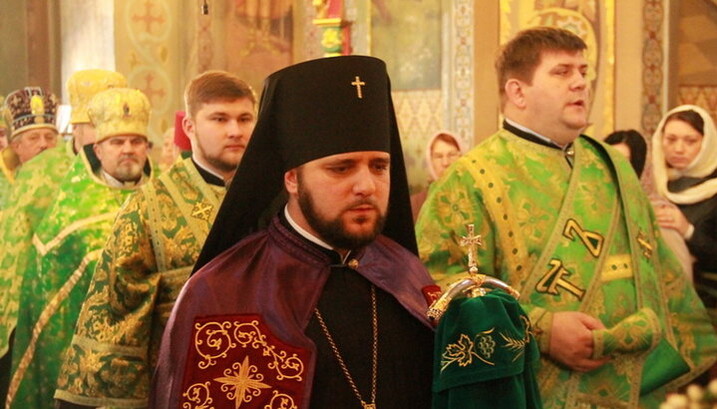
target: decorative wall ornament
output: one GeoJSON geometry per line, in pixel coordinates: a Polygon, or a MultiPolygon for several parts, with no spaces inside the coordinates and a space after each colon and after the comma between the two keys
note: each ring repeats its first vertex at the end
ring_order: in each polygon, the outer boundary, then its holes
{"type": "Polygon", "coordinates": [[[474,55],[474,13],[472,0],[456,0],[451,2],[450,17],[446,39],[448,52],[444,54],[443,77],[449,79],[443,87],[444,100],[446,104],[446,128],[451,130],[460,137],[465,146],[472,146],[474,141],[473,135],[474,115],[474,55]]]}
{"type": "Polygon", "coordinates": [[[322,29],[322,36],[321,43],[325,57],[341,55],[347,55],[352,53],[351,44],[350,22],[344,19],[344,0],[313,0],[313,4],[316,10],[315,16],[313,23],[322,29]]]}
{"type": "Polygon", "coordinates": [[[663,111],[663,87],[665,79],[663,68],[664,59],[663,42],[663,27],[664,13],[663,0],[644,0],[643,22],[644,26],[643,32],[644,40],[642,62],[643,60],[643,102],[642,127],[643,135],[652,135],[661,118],[663,111]]]}
{"type": "Polygon", "coordinates": [[[700,106],[709,112],[713,119],[717,121],[717,85],[680,85],[678,89],[678,101],[676,105],[681,105],[688,104],[700,106]]]}
{"type": "Polygon", "coordinates": [[[129,86],[139,89],[149,98],[152,108],[149,126],[150,139],[157,142],[169,124],[169,118],[172,118],[175,108],[174,102],[179,96],[173,82],[176,61],[174,61],[175,54],[171,48],[171,40],[176,33],[174,11],[167,0],[130,0],[115,3],[117,13],[115,19],[116,55],[117,67],[119,71],[126,74],[129,86]]]}

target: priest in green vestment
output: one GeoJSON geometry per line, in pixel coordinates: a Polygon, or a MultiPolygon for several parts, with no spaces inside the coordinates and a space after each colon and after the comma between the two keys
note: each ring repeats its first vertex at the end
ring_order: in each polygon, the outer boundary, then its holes
{"type": "Polygon", "coordinates": [[[24,271],[20,296],[18,317],[12,353],[12,370],[5,408],[48,408],[54,405],[53,396],[63,355],[71,340],[76,320],[100,254],[111,230],[113,221],[128,195],[150,178],[151,168],[147,159],[149,146],[147,132],[150,110],[149,99],[140,91],[127,88],[114,88],[97,94],[89,104],[89,113],[98,134],[95,145],[87,145],[60,185],[57,197],[35,231],[28,264],[24,271]]]}
{"type": "Polygon", "coordinates": [[[61,408],[95,407],[106,406],[126,408],[146,408],[150,381],[163,329],[177,295],[192,270],[225,192],[225,182],[233,176],[255,125],[256,98],[252,89],[236,76],[222,71],[210,71],[193,78],[185,92],[187,115],[182,123],[192,143],[192,157],[178,159],[167,171],[132,195],[118,214],[106,245],[101,254],[80,313],[71,343],[64,358],[55,395],[61,408]]]}
{"type": "MultiPolygon", "coordinates": [[[[88,103],[95,94],[106,89],[126,86],[126,80],[121,74],[106,70],[92,69],[75,72],[68,80],[67,88],[72,108],[70,122],[73,127],[73,138],[41,153],[29,160],[18,170],[13,187],[9,195],[9,205],[0,218],[0,248],[5,249],[0,256],[0,324],[0,356],[7,355],[17,318],[18,300],[22,272],[27,264],[33,235],[44,214],[55,199],[61,182],[71,168],[77,153],[86,145],[94,143],[95,132],[87,113],[88,103]]],[[[8,368],[3,367],[0,363],[0,371],[7,372],[8,368]]],[[[0,397],[5,396],[2,392],[4,388],[0,384],[0,397]]],[[[42,118],[43,123],[47,124],[49,120],[42,118]]],[[[78,167],[83,160],[77,159],[78,167]]]]}
{"type": "MultiPolygon", "coordinates": [[[[25,87],[9,94],[0,108],[0,113],[8,123],[10,130],[8,146],[0,152],[0,216],[5,215],[6,219],[15,217],[14,207],[15,199],[11,192],[15,185],[16,173],[21,166],[40,153],[57,143],[57,131],[55,124],[57,100],[55,95],[47,92],[39,87],[25,87]]],[[[7,385],[7,373],[9,369],[9,356],[8,351],[11,331],[14,326],[17,297],[18,281],[15,276],[15,266],[13,232],[0,231],[0,302],[0,401],[4,396],[7,385]],[[6,322],[13,323],[9,329],[6,322]]]]}
{"type": "Polygon", "coordinates": [[[520,292],[521,307],[527,312],[542,355],[536,377],[545,408],[657,408],[666,392],[684,384],[711,366],[717,358],[717,339],[704,308],[659,233],[651,207],[627,161],[616,150],[580,133],[588,124],[590,68],[583,54],[586,47],[582,40],[566,30],[542,27],[523,31],[505,45],[496,63],[505,120],[501,129],[455,163],[433,187],[417,221],[417,238],[422,259],[438,283],[444,285],[459,279],[467,264],[459,239],[466,235],[466,224],[473,223],[484,244],[477,257],[481,272],[502,279],[520,292]]]}

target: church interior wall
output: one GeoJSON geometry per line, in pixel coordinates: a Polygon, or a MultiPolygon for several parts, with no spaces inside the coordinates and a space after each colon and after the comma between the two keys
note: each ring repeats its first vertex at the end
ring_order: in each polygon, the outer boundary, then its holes
{"type": "Polygon", "coordinates": [[[711,113],[713,119],[717,120],[717,3],[710,0],[680,0],[676,22],[676,59],[677,64],[675,74],[670,82],[674,88],[675,96],[672,101],[672,106],[683,104],[693,104],[703,107],[711,113]]]}
{"type": "Polygon", "coordinates": [[[643,15],[643,5],[641,1],[617,1],[616,5],[615,44],[615,96],[614,100],[615,106],[615,130],[624,129],[632,129],[641,130],[642,103],[641,102],[643,89],[642,84],[643,72],[642,68],[643,48],[643,19],[634,17],[643,15]]]}
{"type": "MultiPolygon", "coordinates": [[[[637,128],[648,136],[664,111],[677,103],[695,103],[717,113],[717,5],[711,0],[570,1],[506,0],[487,2],[479,0],[427,0],[410,13],[400,7],[406,0],[344,0],[344,20],[351,25],[351,41],[354,53],[375,55],[386,60],[393,78],[411,59],[404,54],[382,55],[379,50],[417,38],[416,29],[410,30],[410,19],[422,19],[420,41],[441,37],[432,46],[438,65],[431,65],[432,81],[395,79],[394,101],[407,158],[409,177],[413,190],[420,189],[427,181],[424,159],[425,142],[438,130],[453,130],[471,147],[495,131],[500,124],[498,92],[492,63],[504,37],[541,19],[542,23],[571,22],[585,30],[597,53],[595,69],[599,76],[589,132],[600,139],[615,129],[637,128]],[[382,13],[393,13],[392,27],[376,27],[382,13]]],[[[286,0],[209,1],[209,15],[200,14],[200,2],[178,2],[171,0],[65,0],[56,3],[37,0],[5,0],[15,12],[0,14],[0,33],[5,39],[0,50],[0,92],[5,93],[28,84],[46,86],[62,96],[65,79],[76,69],[95,67],[115,69],[126,75],[131,85],[146,92],[154,107],[150,131],[155,142],[173,122],[174,111],[183,109],[182,94],[185,83],[194,75],[208,69],[226,69],[246,78],[260,95],[264,76],[287,65],[323,56],[323,36],[315,21],[318,1],[286,0]]]]}
{"type": "Polygon", "coordinates": [[[58,2],[42,0],[5,0],[0,15],[0,78],[0,94],[6,94],[14,90],[31,84],[45,87],[58,93],[61,88],[60,61],[61,56],[59,35],[60,25],[58,2]]]}

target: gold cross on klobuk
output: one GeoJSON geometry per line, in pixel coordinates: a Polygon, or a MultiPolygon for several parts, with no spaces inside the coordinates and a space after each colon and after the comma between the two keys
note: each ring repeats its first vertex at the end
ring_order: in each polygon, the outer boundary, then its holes
{"type": "Polygon", "coordinates": [[[362,82],[359,76],[355,76],[355,81],[351,82],[351,85],[356,87],[357,95],[358,99],[362,99],[362,86],[366,85],[366,84],[363,80],[362,82]]]}

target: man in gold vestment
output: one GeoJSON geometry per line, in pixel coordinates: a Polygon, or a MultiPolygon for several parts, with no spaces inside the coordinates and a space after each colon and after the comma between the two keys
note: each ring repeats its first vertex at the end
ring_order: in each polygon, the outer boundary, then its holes
{"type": "Polygon", "coordinates": [[[55,396],[61,408],[110,406],[128,408],[146,408],[150,381],[162,333],[175,299],[195,263],[225,192],[225,182],[232,177],[240,161],[255,124],[255,97],[251,88],[241,80],[227,72],[209,71],[192,79],[185,92],[186,116],[182,124],[192,143],[192,157],[178,159],[170,169],[134,194],[120,211],[96,269],[80,314],[74,336],[61,371],[55,396]]]}

